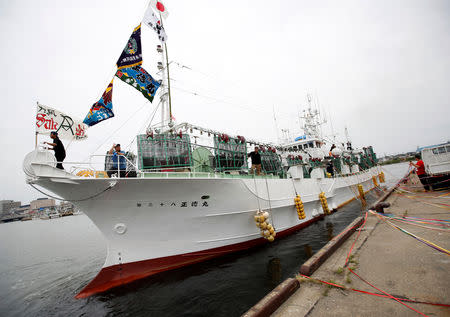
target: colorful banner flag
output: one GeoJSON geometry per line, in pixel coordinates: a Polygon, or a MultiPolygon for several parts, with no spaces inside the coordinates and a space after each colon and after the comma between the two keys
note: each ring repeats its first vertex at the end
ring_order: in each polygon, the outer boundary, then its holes
{"type": "Polygon", "coordinates": [[[167,36],[163,27],[161,24],[160,18],[154,13],[153,9],[149,6],[146,11],[144,17],[142,21],[147,26],[155,31],[157,35],[159,40],[163,43],[165,43],[167,39],[167,36]]]}
{"type": "Polygon", "coordinates": [[[142,58],[141,35],[141,24],[135,28],[126,45],[121,55],[116,64],[119,69],[126,68],[142,64],[142,58]]]}
{"type": "Polygon", "coordinates": [[[141,92],[144,96],[146,98],[151,102],[152,102],[155,94],[160,85],[160,82],[154,80],[152,76],[148,73],[140,66],[133,66],[135,67],[121,69],[117,70],[116,75],[118,77],[123,81],[132,86],[141,92]]]}
{"type": "Polygon", "coordinates": [[[59,138],[63,139],[72,140],[83,140],[87,138],[86,132],[88,127],[80,120],[74,118],[59,111],[41,104],[37,103],[36,128],[36,133],[43,134],[48,136],[50,132],[54,131],[58,133],[59,138]]]}
{"type": "Polygon", "coordinates": [[[160,14],[165,20],[167,19],[169,14],[167,10],[162,2],[158,0],[150,0],[150,4],[155,10],[158,14],[158,15],[160,14]]]}
{"type": "Polygon", "coordinates": [[[106,89],[103,94],[99,101],[94,104],[85,118],[83,122],[89,126],[92,126],[100,122],[108,119],[115,116],[112,110],[112,101],[113,83],[113,79],[111,81],[106,89]]]}

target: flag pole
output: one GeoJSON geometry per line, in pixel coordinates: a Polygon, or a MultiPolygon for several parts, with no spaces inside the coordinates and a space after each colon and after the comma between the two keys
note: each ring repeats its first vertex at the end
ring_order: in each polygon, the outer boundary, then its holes
{"type": "MultiPolygon", "coordinates": [[[[168,90],[169,102],[169,123],[173,122],[172,121],[172,117],[171,100],[170,78],[169,67],[169,63],[168,54],[167,45],[164,41],[164,45],[166,56],[166,61],[167,79],[168,90]]],[[[161,14],[161,12],[159,12],[160,19],[161,23],[161,27],[163,27],[163,22],[161,14]]]]}
{"type": "Polygon", "coordinates": [[[168,86],[169,105],[169,113],[170,117],[169,122],[172,122],[172,116],[171,101],[171,97],[170,80],[169,67],[168,54],[167,45],[165,42],[164,44],[166,55],[166,66],[167,70],[168,86]]]}
{"type": "MultiPolygon", "coordinates": [[[[38,131],[36,129],[36,122],[35,125],[35,149],[37,149],[38,137],[38,131]]],[[[37,100],[37,106],[39,106],[39,102],[37,100]]],[[[36,115],[37,117],[37,112],[36,115]]]]}

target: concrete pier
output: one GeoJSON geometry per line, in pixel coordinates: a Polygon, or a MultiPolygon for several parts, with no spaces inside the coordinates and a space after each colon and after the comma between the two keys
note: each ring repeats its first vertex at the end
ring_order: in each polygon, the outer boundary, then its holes
{"type": "MultiPolygon", "coordinates": [[[[361,232],[354,246],[348,267],[365,280],[379,289],[396,297],[432,303],[450,304],[450,257],[428,246],[414,238],[392,227],[374,215],[369,214],[363,230],[357,231],[337,249],[310,277],[338,284],[350,288],[381,294],[381,292],[369,285],[352,273],[344,266],[348,254],[359,232],[361,232]]],[[[271,316],[419,316],[420,314],[389,298],[384,298],[336,288],[310,281],[301,280],[298,289],[271,316]]],[[[450,219],[450,191],[423,192],[415,175],[411,175],[402,187],[412,193],[405,192],[401,194],[396,191],[386,199],[392,205],[384,211],[398,216],[403,216],[436,219],[450,219]]],[[[391,221],[396,225],[447,250],[450,250],[450,230],[433,230],[403,222],[391,221]]],[[[404,302],[427,316],[450,316],[450,308],[425,304],[404,302]]],[[[442,228],[426,224],[420,224],[427,227],[442,228]]]]}

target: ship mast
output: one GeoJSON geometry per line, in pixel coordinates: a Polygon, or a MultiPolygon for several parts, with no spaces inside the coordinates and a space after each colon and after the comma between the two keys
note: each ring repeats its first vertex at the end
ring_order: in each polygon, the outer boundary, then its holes
{"type": "Polygon", "coordinates": [[[304,119],[304,123],[303,128],[304,131],[306,136],[314,138],[321,138],[320,132],[319,129],[322,124],[326,122],[326,120],[320,120],[319,113],[320,112],[316,109],[312,109],[311,106],[311,102],[312,100],[310,95],[309,94],[307,95],[308,101],[308,108],[307,110],[303,110],[303,114],[300,118],[304,119]]]}
{"type": "Polygon", "coordinates": [[[169,118],[169,126],[173,125],[172,124],[172,114],[171,101],[171,97],[170,80],[169,65],[168,58],[168,54],[167,45],[165,42],[164,44],[166,56],[166,62],[167,78],[168,96],[168,100],[169,118]]]}

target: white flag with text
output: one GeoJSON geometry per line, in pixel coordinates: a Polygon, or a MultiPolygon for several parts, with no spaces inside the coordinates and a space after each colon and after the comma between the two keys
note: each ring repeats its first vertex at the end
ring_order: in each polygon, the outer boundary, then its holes
{"type": "Polygon", "coordinates": [[[49,107],[43,105],[38,103],[37,105],[36,124],[36,133],[40,134],[49,135],[53,131],[57,132],[60,139],[73,140],[83,140],[87,138],[87,134],[86,133],[88,126],[81,121],[73,117],[65,114],[59,111],[49,107]]]}
{"type": "Polygon", "coordinates": [[[145,13],[145,14],[142,22],[149,27],[155,31],[157,35],[159,40],[163,43],[165,43],[167,39],[167,36],[159,18],[155,13],[150,5],[145,13]]]}

